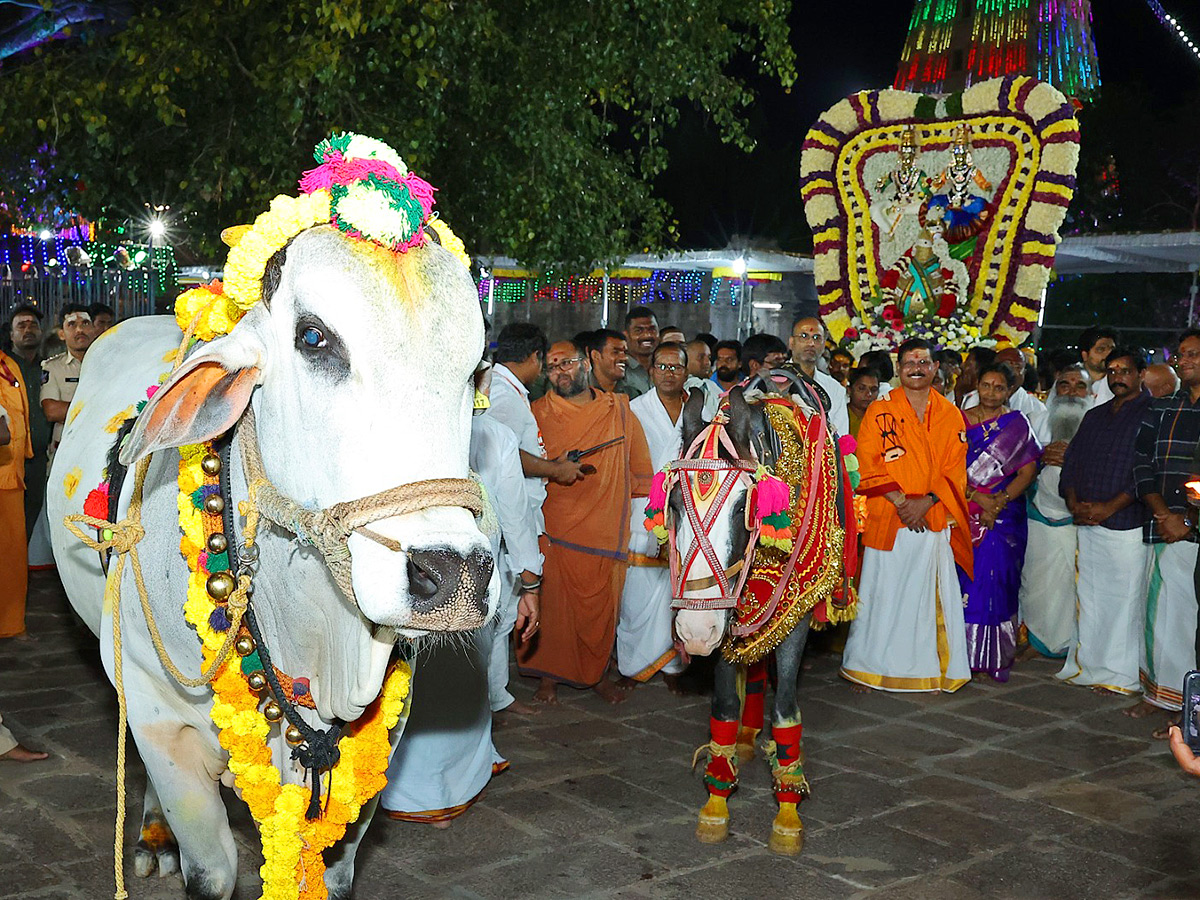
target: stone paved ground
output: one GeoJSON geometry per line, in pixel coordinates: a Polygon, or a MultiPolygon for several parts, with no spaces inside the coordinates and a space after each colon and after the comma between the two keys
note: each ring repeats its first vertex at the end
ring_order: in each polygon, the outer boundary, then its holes
{"type": "MultiPolygon", "coordinates": [[[[360,854],[358,898],[688,898],[693,897],[818,898],[1047,898],[1200,897],[1199,785],[1176,770],[1164,746],[1147,738],[1148,726],[1118,714],[1122,701],[1056,683],[1049,662],[1026,663],[1007,685],[972,684],[953,696],[854,695],[837,677],[834,659],[826,655],[803,674],[802,696],[813,797],[802,808],[808,843],[798,859],[773,858],[765,848],[773,809],[765,763],[750,763],[731,805],[734,831],[725,845],[701,846],[691,835],[704,790],[688,767],[694,749],[706,740],[707,700],[673,698],[657,683],[640,689],[623,706],[609,707],[590,694],[568,692],[561,707],[497,733],[496,744],[514,763],[478,804],[448,830],[376,820],[360,854]]],[[[29,621],[38,643],[0,642],[0,713],[27,742],[55,754],[46,764],[0,764],[0,897],[83,900],[111,897],[115,703],[89,634],[73,621],[54,575],[35,576],[29,621]]],[[[242,804],[230,799],[242,855],[241,900],[257,897],[255,837],[242,804]]],[[[178,879],[131,879],[134,900],[183,897],[178,879]]],[[[130,764],[130,808],[140,809],[141,769],[130,764]]]]}

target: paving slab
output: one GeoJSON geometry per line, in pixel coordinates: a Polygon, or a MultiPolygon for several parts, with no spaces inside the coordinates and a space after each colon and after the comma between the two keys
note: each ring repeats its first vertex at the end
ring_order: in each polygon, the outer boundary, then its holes
{"type": "MultiPolygon", "coordinates": [[[[674,697],[657,681],[637,688],[624,703],[613,707],[589,691],[562,690],[559,704],[531,717],[509,716],[495,732],[495,744],[513,764],[469,811],[446,830],[376,818],[359,853],[356,898],[562,898],[650,900],[704,896],[910,900],[1200,898],[1200,835],[1193,825],[1200,783],[1178,772],[1162,743],[1149,738],[1157,719],[1132,720],[1119,713],[1130,702],[1066,686],[1053,679],[1059,665],[1042,660],[1019,665],[1008,684],[974,682],[952,695],[856,694],[838,675],[835,655],[807,658],[800,691],[812,798],[801,807],[807,845],[798,859],[775,857],[766,848],[775,806],[762,756],[742,767],[740,786],[731,799],[731,836],[719,846],[695,841],[695,817],[706,795],[698,772],[689,768],[693,751],[707,740],[708,696],[674,697]]],[[[54,573],[36,573],[29,605],[36,643],[0,642],[0,711],[21,738],[54,754],[45,764],[0,764],[0,897],[16,900],[88,900],[111,895],[116,704],[91,634],[70,613],[54,573]]],[[[258,896],[259,840],[245,806],[227,791],[226,800],[240,860],[237,898],[258,896]]],[[[126,867],[133,900],[183,900],[179,877],[136,879],[126,867]]],[[[127,776],[128,842],[135,836],[145,770],[131,758],[127,776]]],[[[536,684],[513,675],[512,692],[528,701],[536,684]]]]}

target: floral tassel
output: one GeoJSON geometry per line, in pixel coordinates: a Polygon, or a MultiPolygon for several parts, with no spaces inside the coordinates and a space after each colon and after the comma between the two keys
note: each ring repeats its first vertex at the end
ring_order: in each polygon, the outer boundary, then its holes
{"type": "Polygon", "coordinates": [[[665,543],[668,539],[668,534],[665,523],[666,491],[666,472],[660,471],[654,475],[648,497],[645,512],[644,528],[654,534],[660,543],[665,543]]]}

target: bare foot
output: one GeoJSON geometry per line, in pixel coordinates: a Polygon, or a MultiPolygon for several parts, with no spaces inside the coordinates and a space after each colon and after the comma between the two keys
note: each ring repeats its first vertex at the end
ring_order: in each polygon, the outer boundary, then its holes
{"type": "Polygon", "coordinates": [[[518,700],[514,699],[512,703],[502,709],[497,711],[497,714],[512,714],[522,716],[531,716],[540,714],[540,710],[518,700]]]}
{"type": "Polygon", "coordinates": [[[9,636],[7,639],[24,643],[33,643],[38,640],[31,634],[27,630],[18,634],[9,636]]]}
{"type": "Polygon", "coordinates": [[[557,685],[552,679],[542,678],[539,687],[532,698],[532,702],[541,704],[552,705],[558,703],[557,692],[557,685]]]}
{"type": "Polygon", "coordinates": [[[615,682],[615,687],[621,691],[630,692],[637,688],[639,684],[635,679],[627,676],[623,676],[615,682]]]}
{"type": "Polygon", "coordinates": [[[452,821],[451,819],[432,821],[430,824],[435,828],[441,830],[447,829],[451,827],[452,821]]]}
{"type": "Polygon", "coordinates": [[[1138,719],[1147,717],[1156,713],[1161,713],[1166,711],[1144,700],[1143,700],[1132,706],[1122,710],[1123,714],[1132,718],[1138,719]]]}
{"type": "Polygon", "coordinates": [[[854,694],[866,694],[870,693],[872,689],[868,686],[857,683],[851,683],[850,688],[854,694]]]}
{"type": "Polygon", "coordinates": [[[27,748],[20,744],[5,753],[0,754],[0,760],[6,760],[18,762],[31,762],[44,760],[48,758],[49,754],[41,751],[34,751],[27,748]]]}
{"type": "Polygon", "coordinates": [[[668,674],[664,673],[663,678],[664,682],[670,693],[676,696],[684,696],[687,692],[682,688],[680,676],[676,674],[668,674]]]}
{"type": "Polygon", "coordinates": [[[1167,740],[1170,736],[1170,728],[1180,726],[1181,722],[1181,714],[1177,713],[1170,716],[1165,724],[1152,732],[1152,737],[1157,740],[1167,740]]]}
{"type": "Polygon", "coordinates": [[[1120,692],[1101,685],[1094,685],[1091,689],[1094,693],[1102,695],[1119,696],[1125,696],[1120,692]]]}
{"type": "Polygon", "coordinates": [[[1018,650],[1014,658],[1016,662],[1023,662],[1040,657],[1041,655],[1032,644],[1027,644],[1018,650]]]}
{"type": "Polygon", "coordinates": [[[596,693],[609,703],[614,704],[620,703],[625,701],[627,697],[626,693],[618,688],[615,684],[605,678],[596,684],[593,689],[596,693]]]}

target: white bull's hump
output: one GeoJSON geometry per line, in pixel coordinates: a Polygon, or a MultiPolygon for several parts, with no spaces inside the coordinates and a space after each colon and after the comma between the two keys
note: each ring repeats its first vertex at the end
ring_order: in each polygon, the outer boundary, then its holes
{"type": "Polygon", "coordinates": [[[108,331],[89,348],[82,364],[79,385],[68,413],[67,423],[48,478],[46,496],[53,551],[60,575],[76,609],[93,630],[99,629],[104,580],[97,556],[62,526],[64,516],[82,513],[87,494],[100,483],[108,452],[116,440],[120,423],[135,412],[137,404],[147,398],[147,389],[173,368],[173,356],[183,336],[172,317],[158,316],[131,319],[108,331]]]}

